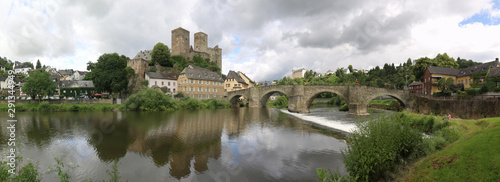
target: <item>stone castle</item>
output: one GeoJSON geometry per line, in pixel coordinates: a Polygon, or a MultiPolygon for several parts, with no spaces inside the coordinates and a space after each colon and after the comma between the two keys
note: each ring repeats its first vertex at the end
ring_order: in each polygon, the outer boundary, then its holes
{"type": "MultiPolygon", "coordinates": [[[[204,58],[209,58],[211,62],[215,62],[222,70],[222,61],[221,57],[222,53],[222,49],[218,47],[218,45],[213,48],[208,48],[208,35],[202,32],[198,32],[194,34],[194,50],[190,43],[190,32],[180,27],[179,28],[172,30],[171,51],[172,56],[178,55],[182,56],[187,60],[193,59],[193,56],[198,55],[204,58]]],[[[139,77],[141,80],[138,81],[144,80],[145,74],[149,69],[148,63],[151,59],[152,50],[144,50],[146,51],[141,51],[132,59],[127,61],[127,66],[132,68],[139,77]]]]}
{"type": "Polygon", "coordinates": [[[179,55],[184,57],[188,60],[193,58],[193,56],[198,55],[204,58],[209,58],[211,62],[215,62],[218,67],[222,69],[222,58],[221,60],[222,53],[222,49],[217,45],[213,48],[208,47],[208,35],[202,32],[198,32],[194,34],[194,50],[190,43],[190,32],[187,30],[180,27],[179,28],[172,30],[171,39],[171,46],[172,56],[179,55]]]}

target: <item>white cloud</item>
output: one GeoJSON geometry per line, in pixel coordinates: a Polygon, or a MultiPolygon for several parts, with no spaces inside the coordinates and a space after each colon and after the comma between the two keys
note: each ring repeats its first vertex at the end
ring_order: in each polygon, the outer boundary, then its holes
{"type": "Polygon", "coordinates": [[[156,1],[152,0],[138,1],[129,0],[115,1],[74,1],[52,0],[46,1],[35,0],[31,1],[0,1],[0,56],[19,61],[35,61],[39,58],[42,63],[59,68],[69,68],[85,70],[87,61],[96,61],[99,56],[105,53],[115,52],[132,57],[140,50],[151,49],[158,41],[170,46],[171,30],[180,27],[190,30],[192,43],[194,32],[202,31],[209,35],[209,46],[219,45],[223,50],[223,73],[233,70],[241,71],[258,81],[278,79],[290,74],[292,69],[304,68],[322,72],[352,65],[356,68],[368,68],[387,63],[399,64],[409,58],[416,59],[423,56],[433,57],[439,53],[447,52],[450,56],[470,59],[481,62],[492,60],[499,55],[500,38],[496,35],[499,30],[499,25],[485,25],[478,23],[459,26],[460,22],[482,11],[488,11],[492,17],[500,16],[490,0],[472,1],[419,1],[389,0],[382,2],[348,1],[336,0],[312,1],[290,0],[284,1],[242,0],[228,1],[224,0],[210,1],[156,1]]]}

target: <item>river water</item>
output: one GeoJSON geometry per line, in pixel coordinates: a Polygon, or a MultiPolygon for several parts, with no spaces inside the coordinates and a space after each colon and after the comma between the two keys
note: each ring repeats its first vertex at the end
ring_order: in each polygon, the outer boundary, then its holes
{"type": "MultiPolygon", "coordinates": [[[[88,179],[96,181],[108,180],[109,176],[105,171],[110,170],[114,160],[118,160],[118,168],[122,181],[279,181],[313,181],[316,168],[338,169],[342,174],[346,173],[341,152],[346,146],[343,138],[355,127],[354,122],[357,118],[332,107],[316,107],[308,114],[298,114],[273,108],[251,108],[163,112],[31,112],[17,113],[16,136],[17,149],[23,158],[23,163],[30,161],[37,162],[42,173],[42,181],[58,181],[57,173],[47,168],[55,166],[54,157],[61,158],[70,177],[70,181],[82,181],[88,179]]],[[[1,136],[0,145],[5,158],[9,133],[7,129],[7,111],[0,113],[1,136]]]]}

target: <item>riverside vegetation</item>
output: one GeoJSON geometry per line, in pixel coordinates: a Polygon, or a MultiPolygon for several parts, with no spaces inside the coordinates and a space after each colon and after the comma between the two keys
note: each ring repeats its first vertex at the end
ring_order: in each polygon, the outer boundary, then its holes
{"type": "Polygon", "coordinates": [[[499,171],[500,164],[496,161],[500,160],[500,154],[494,151],[500,150],[499,146],[494,143],[500,143],[499,130],[500,118],[491,118],[478,121],[446,120],[431,116],[424,116],[406,112],[387,115],[381,115],[377,118],[370,118],[367,122],[360,121],[356,123],[358,130],[354,131],[347,139],[348,148],[343,151],[344,163],[349,174],[341,177],[338,172],[324,169],[317,169],[316,177],[322,181],[377,181],[381,179],[403,181],[415,181],[430,180],[434,181],[470,179],[474,181],[491,181],[500,177],[499,171]]]}
{"type": "MultiPolygon", "coordinates": [[[[121,110],[140,111],[171,111],[179,109],[214,109],[231,108],[231,104],[228,102],[214,99],[200,100],[189,98],[183,98],[178,101],[173,99],[169,96],[150,88],[146,88],[130,96],[127,100],[125,104],[88,104],[50,104],[46,101],[42,102],[39,104],[16,104],[16,111],[45,111],[43,112],[52,111],[50,112],[59,111],[66,111],[70,112],[79,111],[112,111],[117,109],[121,110]]],[[[0,107],[0,111],[6,111],[9,109],[7,104],[2,104],[0,107]]]]}

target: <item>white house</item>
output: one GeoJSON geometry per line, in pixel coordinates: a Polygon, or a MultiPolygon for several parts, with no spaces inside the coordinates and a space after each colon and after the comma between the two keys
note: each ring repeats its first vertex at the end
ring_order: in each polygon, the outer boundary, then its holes
{"type": "Polygon", "coordinates": [[[167,92],[173,94],[177,94],[178,89],[177,88],[177,79],[175,75],[170,75],[161,73],[151,72],[147,72],[145,75],[145,80],[149,81],[148,82],[148,87],[153,88],[160,88],[165,87],[167,88],[167,92]]]}
{"type": "Polygon", "coordinates": [[[19,73],[23,74],[28,75],[28,72],[31,68],[32,70],[32,65],[27,62],[23,62],[25,63],[14,64],[14,71],[17,75],[19,73]]]}

